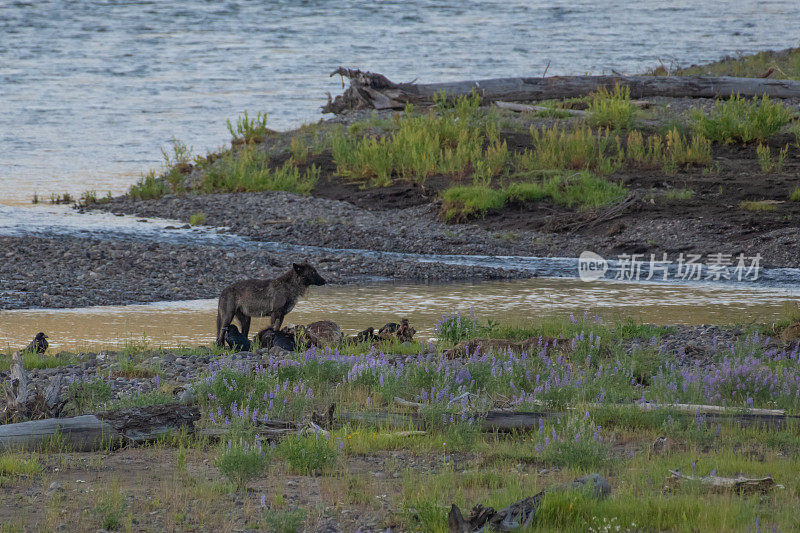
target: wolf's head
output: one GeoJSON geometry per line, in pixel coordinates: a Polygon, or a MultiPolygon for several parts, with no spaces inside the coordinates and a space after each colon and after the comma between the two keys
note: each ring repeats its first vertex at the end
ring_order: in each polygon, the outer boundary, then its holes
{"type": "Polygon", "coordinates": [[[306,286],[315,285],[323,285],[327,283],[318,273],[314,267],[307,263],[300,263],[302,264],[293,263],[293,269],[295,273],[303,282],[306,286]]]}

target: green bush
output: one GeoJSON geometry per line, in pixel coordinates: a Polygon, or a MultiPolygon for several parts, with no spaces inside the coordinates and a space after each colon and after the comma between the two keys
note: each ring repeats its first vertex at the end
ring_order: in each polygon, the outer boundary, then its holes
{"type": "Polygon", "coordinates": [[[493,189],[485,185],[457,186],[447,189],[442,195],[442,204],[441,211],[446,222],[462,222],[471,218],[485,216],[490,210],[499,209],[508,204],[550,199],[556,203],[567,207],[594,208],[612,203],[625,197],[627,190],[621,186],[587,172],[562,173],[534,182],[514,182],[502,189],[493,189]]]}
{"type": "Polygon", "coordinates": [[[155,176],[155,172],[151,172],[141,177],[135,184],[130,187],[128,195],[138,200],[144,200],[158,198],[168,193],[169,189],[165,181],[155,176]]]}
{"type": "Polygon", "coordinates": [[[506,143],[500,141],[496,122],[481,116],[479,108],[480,98],[476,95],[459,97],[452,105],[445,99],[437,99],[439,114],[432,110],[424,114],[417,114],[411,105],[407,106],[404,113],[395,117],[395,129],[392,134],[380,137],[367,136],[360,138],[349,136],[342,131],[336,132],[331,139],[332,153],[339,174],[348,178],[366,180],[373,186],[387,186],[396,178],[416,181],[421,183],[434,174],[443,174],[455,177],[463,177],[472,173],[475,179],[485,182],[504,171],[509,155],[506,143]]]}
{"type": "Polygon", "coordinates": [[[111,389],[109,384],[105,381],[101,379],[95,379],[93,380],[84,380],[76,381],[70,384],[67,390],[66,396],[68,405],[77,413],[85,413],[96,409],[111,398],[111,389]]]}
{"type": "Polygon", "coordinates": [[[205,214],[201,212],[193,213],[190,217],[189,221],[190,225],[195,226],[205,223],[207,218],[205,214]]]}
{"type": "Polygon", "coordinates": [[[780,102],[772,102],[766,94],[760,99],[746,99],[737,94],[724,101],[717,101],[713,110],[707,115],[700,111],[694,111],[691,115],[692,126],[695,131],[706,138],[714,141],[728,143],[739,142],[764,141],[776,133],[793,118],[793,112],[780,102]]]}
{"type": "Polygon", "coordinates": [[[601,174],[610,174],[621,167],[625,155],[617,135],[611,135],[608,129],[600,130],[596,134],[586,124],[572,130],[557,127],[540,130],[533,126],[530,129],[534,146],[533,151],[526,151],[518,155],[516,163],[519,170],[563,169],[568,170],[591,170],[601,174]]]}
{"type": "Polygon", "coordinates": [[[435,333],[439,339],[446,342],[457,343],[464,340],[476,337],[481,330],[478,320],[473,316],[463,316],[458,310],[455,314],[448,316],[443,316],[441,320],[437,322],[434,328],[435,333]]]}
{"type": "Polygon", "coordinates": [[[238,118],[234,127],[229,118],[227,121],[227,126],[233,138],[233,144],[253,144],[261,142],[269,131],[267,127],[267,113],[258,113],[255,119],[250,119],[246,110],[238,118]]]}
{"type": "Polygon", "coordinates": [[[303,475],[310,474],[319,474],[329,469],[336,463],[339,453],[338,446],[327,437],[316,434],[308,435],[292,435],[281,441],[277,448],[278,454],[286,460],[290,468],[294,473],[303,475]]]}
{"type": "Polygon", "coordinates": [[[301,172],[293,159],[289,159],[280,168],[270,168],[270,156],[255,146],[245,146],[238,150],[229,152],[207,169],[202,178],[201,189],[207,192],[219,191],[240,192],[275,191],[284,191],[302,194],[309,194],[319,179],[320,171],[318,167],[312,165],[301,172]]]}
{"type": "Polygon", "coordinates": [[[101,493],[99,500],[95,507],[95,513],[100,519],[102,524],[102,528],[108,530],[115,530],[121,528],[126,506],[125,498],[117,489],[112,491],[101,493]]]}
{"type": "Polygon", "coordinates": [[[503,191],[482,185],[473,186],[454,186],[444,191],[442,195],[442,209],[445,221],[463,221],[475,217],[483,217],[490,210],[502,208],[506,202],[506,195],[503,191]]]}
{"type": "Polygon", "coordinates": [[[223,475],[231,482],[235,484],[239,490],[244,490],[248,482],[262,473],[268,466],[271,456],[258,439],[252,444],[241,439],[237,442],[229,441],[215,461],[215,464],[223,475]]]}
{"type": "Polygon", "coordinates": [[[589,101],[588,116],[589,124],[595,127],[606,127],[614,129],[629,129],[633,126],[636,110],[630,99],[630,87],[617,85],[610,91],[604,86],[590,96],[589,101]]]}
{"type": "Polygon", "coordinates": [[[778,172],[782,172],[785,163],[785,159],[789,148],[788,144],[786,145],[780,150],[775,159],[772,158],[770,148],[760,143],[756,148],[759,164],[762,172],[767,173],[778,172]]]}

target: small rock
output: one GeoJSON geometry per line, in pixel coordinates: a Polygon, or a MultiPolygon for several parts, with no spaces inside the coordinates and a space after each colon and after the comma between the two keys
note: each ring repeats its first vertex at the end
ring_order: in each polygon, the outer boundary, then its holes
{"type": "Polygon", "coordinates": [[[62,484],[59,483],[55,481],[49,485],[48,491],[55,491],[62,490],[63,488],[62,484]]]}
{"type": "Polygon", "coordinates": [[[576,489],[587,488],[593,496],[600,498],[607,496],[611,491],[611,486],[607,479],[597,473],[592,473],[577,479],[576,479],[569,483],[565,484],[565,488],[572,489],[576,489]]]}

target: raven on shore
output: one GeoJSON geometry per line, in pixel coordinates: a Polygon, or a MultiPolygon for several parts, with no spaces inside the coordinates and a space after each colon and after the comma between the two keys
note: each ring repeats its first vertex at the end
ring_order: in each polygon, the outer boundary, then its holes
{"type": "Polygon", "coordinates": [[[39,332],[25,349],[24,351],[34,352],[38,354],[44,354],[46,351],[49,345],[48,341],[46,339],[48,338],[46,334],[42,332],[39,332]]]}

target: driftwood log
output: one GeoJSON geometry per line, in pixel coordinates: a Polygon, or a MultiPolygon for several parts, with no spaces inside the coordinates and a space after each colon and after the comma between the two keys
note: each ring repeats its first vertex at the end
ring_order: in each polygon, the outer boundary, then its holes
{"type": "Polygon", "coordinates": [[[4,423],[27,420],[58,417],[61,412],[66,401],[61,396],[61,391],[63,376],[59,374],[51,378],[44,392],[33,384],[23,364],[21,353],[17,351],[12,354],[10,370],[10,384],[4,384],[5,392],[5,408],[0,414],[0,423],[4,423]]]}
{"type": "MultiPolygon", "coordinates": [[[[784,410],[751,408],[729,408],[711,405],[691,404],[677,404],[635,403],[633,404],[618,404],[613,406],[624,408],[631,408],[646,412],[661,410],[672,412],[679,416],[697,417],[702,416],[707,423],[727,423],[745,427],[752,426],[779,429],[786,428],[789,419],[800,419],[798,415],[788,415],[784,410]]],[[[548,419],[566,416],[573,408],[567,407],[565,411],[549,410],[542,404],[542,410],[535,412],[514,412],[507,410],[491,410],[485,413],[474,413],[474,418],[482,422],[484,431],[503,431],[537,429],[539,418],[548,419]]],[[[387,413],[339,413],[338,420],[358,421],[380,425],[398,426],[411,425],[418,427],[423,426],[423,420],[415,415],[387,413]]],[[[394,402],[400,406],[415,409],[422,408],[423,404],[395,397],[394,402]]],[[[599,404],[584,404],[581,409],[594,409],[611,406],[599,404]]]]}
{"type": "Polygon", "coordinates": [[[673,489],[679,486],[683,482],[697,483],[708,488],[713,492],[721,493],[732,492],[738,494],[763,493],[769,492],[776,485],[772,477],[768,476],[761,478],[750,478],[740,475],[734,478],[712,475],[699,477],[683,474],[679,471],[675,470],[670,470],[670,476],[664,489],[673,489]]]}
{"type": "Polygon", "coordinates": [[[737,93],[745,97],[800,98],[800,81],[757,78],[712,77],[628,76],[568,76],[501,78],[428,84],[396,83],[380,74],[339,67],[331,76],[340,75],[350,80],[350,85],[343,94],[329,100],[321,112],[338,114],[355,109],[399,110],[410,104],[425,106],[433,105],[435,95],[445,93],[449,99],[476,92],[484,103],[500,101],[509,102],[523,102],[535,100],[573,98],[587,95],[601,88],[612,89],[617,85],[629,87],[632,99],[658,96],[700,98],[728,97],[737,93]]]}
{"type": "Polygon", "coordinates": [[[164,404],[130,408],[68,418],[55,418],[0,425],[0,451],[30,451],[43,448],[55,439],[67,449],[74,451],[95,451],[109,446],[152,441],[173,431],[181,429],[193,430],[195,421],[199,420],[200,414],[198,407],[178,404],[164,404]]]}

